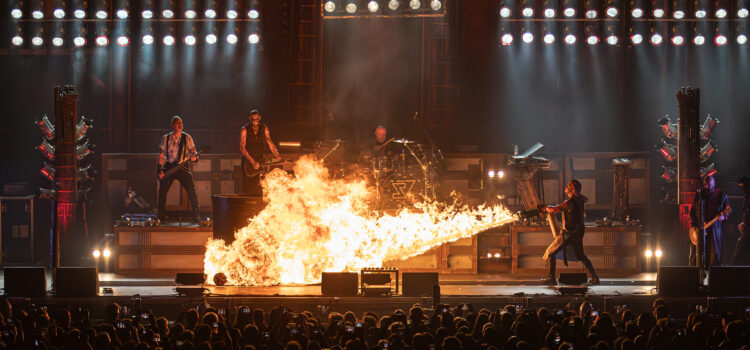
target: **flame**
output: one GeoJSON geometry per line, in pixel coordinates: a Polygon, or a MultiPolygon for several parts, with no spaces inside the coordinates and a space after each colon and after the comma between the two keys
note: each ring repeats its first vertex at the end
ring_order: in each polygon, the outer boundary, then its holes
{"type": "Polygon", "coordinates": [[[498,205],[483,205],[473,208],[465,206],[427,201],[416,203],[414,208],[401,210],[391,214],[373,209],[370,204],[376,193],[363,178],[345,180],[329,178],[328,171],[321,163],[309,156],[304,156],[294,164],[294,177],[281,170],[275,170],[269,173],[262,182],[267,206],[244,227],[235,233],[235,241],[227,246],[223,240],[208,241],[203,267],[211,282],[216,273],[225,273],[229,285],[251,285],[304,284],[319,283],[322,271],[357,271],[364,267],[381,267],[384,261],[399,260],[418,255],[438,245],[473,235],[490,228],[514,221],[515,217],[505,207],[498,205]]]}

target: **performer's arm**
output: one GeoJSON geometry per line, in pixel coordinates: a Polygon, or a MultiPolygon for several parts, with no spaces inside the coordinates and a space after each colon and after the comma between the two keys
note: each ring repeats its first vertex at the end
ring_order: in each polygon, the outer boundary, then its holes
{"type": "Polygon", "coordinates": [[[193,162],[197,162],[198,158],[196,148],[193,140],[191,136],[189,135],[188,135],[186,144],[188,151],[190,155],[190,160],[193,162]]]}
{"type": "Polygon", "coordinates": [[[160,147],[160,152],[157,159],[157,177],[161,180],[164,176],[163,168],[164,158],[164,154],[166,146],[166,137],[163,137],[162,141],[160,144],[159,149],[160,147]]]}
{"type": "Polygon", "coordinates": [[[276,159],[282,158],[281,157],[277,149],[270,136],[270,132],[267,126],[265,129],[266,138],[269,149],[272,153],[276,159]]]}
{"type": "Polygon", "coordinates": [[[247,132],[245,128],[243,128],[241,132],[240,143],[240,150],[243,157],[249,161],[253,167],[253,168],[257,169],[260,165],[250,156],[245,147],[246,144],[247,132]]]}
{"type": "Polygon", "coordinates": [[[558,213],[565,209],[567,207],[569,200],[569,199],[564,201],[563,202],[556,206],[551,206],[546,208],[546,211],[549,213],[558,213]]]}
{"type": "Polygon", "coordinates": [[[726,214],[721,215],[719,219],[719,221],[723,221],[728,219],[729,215],[731,212],[731,207],[729,203],[729,199],[727,195],[724,193],[722,193],[722,211],[727,210],[726,214]]]}

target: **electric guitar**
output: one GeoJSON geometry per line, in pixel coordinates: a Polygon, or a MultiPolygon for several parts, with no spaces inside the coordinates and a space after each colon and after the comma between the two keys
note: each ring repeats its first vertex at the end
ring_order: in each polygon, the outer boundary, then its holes
{"type": "MultiPolygon", "coordinates": [[[[185,166],[192,156],[192,155],[179,162],[174,166],[169,169],[166,169],[164,164],[162,167],[162,171],[164,172],[164,178],[172,175],[185,166]]],[[[208,146],[195,153],[194,156],[197,156],[203,153],[211,151],[212,147],[213,146],[208,146]]]]}
{"type": "Polygon", "coordinates": [[[265,162],[261,164],[258,169],[255,169],[250,162],[245,159],[244,158],[242,163],[244,174],[248,177],[253,177],[270,172],[273,168],[281,166],[290,161],[283,159],[278,159],[270,161],[265,162]]]}
{"type": "MultiPolygon", "coordinates": [[[[707,229],[718,220],[720,216],[729,214],[731,212],[731,208],[728,206],[718,214],[711,220],[704,224],[703,230],[707,229]]],[[[702,230],[698,227],[691,227],[689,231],[690,240],[693,245],[697,246],[698,244],[699,231],[702,230]]]]}

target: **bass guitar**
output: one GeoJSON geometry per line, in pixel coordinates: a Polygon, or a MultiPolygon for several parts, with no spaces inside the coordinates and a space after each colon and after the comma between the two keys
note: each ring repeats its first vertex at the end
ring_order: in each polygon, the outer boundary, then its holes
{"type": "MultiPolygon", "coordinates": [[[[192,154],[191,156],[186,158],[178,163],[172,167],[168,169],[166,169],[163,165],[162,170],[164,173],[164,177],[170,176],[177,172],[179,170],[183,168],[192,157],[192,154]]],[[[204,153],[211,151],[212,147],[213,146],[208,146],[198,151],[194,156],[197,156],[204,153]]]]}
{"type": "Polygon", "coordinates": [[[700,232],[706,230],[718,220],[721,216],[729,214],[731,212],[731,208],[728,206],[718,214],[711,220],[705,223],[702,230],[698,227],[691,227],[689,231],[689,236],[692,244],[696,246],[698,245],[698,239],[700,232]]]}
{"type": "Polygon", "coordinates": [[[242,163],[244,174],[248,177],[253,177],[270,172],[273,168],[280,167],[289,162],[288,160],[282,159],[278,159],[270,161],[265,162],[260,165],[258,169],[255,169],[250,162],[245,159],[244,158],[242,163]]]}

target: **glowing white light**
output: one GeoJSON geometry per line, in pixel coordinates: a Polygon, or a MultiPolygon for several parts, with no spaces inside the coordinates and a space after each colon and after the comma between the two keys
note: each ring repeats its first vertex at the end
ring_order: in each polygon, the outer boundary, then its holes
{"type": "Polygon", "coordinates": [[[54,46],[59,47],[63,45],[64,41],[65,40],[61,37],[54,37],[52,40],[53,47],[54,46]]]}
{"type": "Polygon", "coordinates": [[[174,12],[172,10],[166,9],[162,11],[162,16],[165,18],[169,19],[174,17],[174,12]]]}
{"type": "Polygon", "coordinates": [[[226,38],[227,43],[233,45],[237,44],[238,40],[238,39],[237,35],[233,34],[228,34],[226,38]]]}
{"type": "Polygon", "coordinates": [[[205,9],[204,16],[207,18],[211,18],[211,19],[215,18],[217,14],[215,10],[211,9],[207,9],[206,11],[205,9]]]}
{"type": "Polygon", "coordinates": [[[368,10],[373,13],[378,11],[379,7],[378,3],[375,1],[370,1],[367,6],[368,10]]]}
{"type": "Polygon", "coordinates": [[[130,44],[130,40],[129,37],[122,35],[116,39],[117,45],[124,47],[128,46],[130,44]]]}
{"type": "Polygon", "coordinates": [[[500,258],[501,256],[501,254],[499,253],[495,253],[494,256],[496,258],[500,258]]]}
{"type": "Polygon", "coordinates": [[[141,14],[143,19],[149,19],[153,18],[153,14],[152,10],[143,10],[141,14]]]}
{"type": "Polygon", "coordinates": [[[235,10],[228,10],[226,16],[230,19],[236,19],[238,16],[238,12],[235,10]]]}
{"type": "Polygon", "coordinates": [[[430,4],[432,10],[437,11],[441,9],[442,7],[442,3],[438,0],[432,0],[430,4]]]}
{"type": "Polygon", "coordinates": [[[504,171],[501,170],[497,172],[497,177],[502,178],[504,177],[504,171]]]}
{"type": "Polygon", "coordinates": [[[172,35],[168,35],[163,38],[163,43],[168,46],[171,46],[175,44],[175,39],[172,35]]]}
{"type": "Polygon", "coordinates": [[[718,46],[723,46],[727,44],[727,37],[721,34],[720,34],[715,37],[715,44],[718,46]]]}
{"type": "Polygon", "coordinates": [[[142,41],[144,45],[152,45],[154,42],[154,38],[152,35],[148,34],[147,34],[142,37],[142,41]]]}
{"type": "Polygon", "coordinates": [[[577,40],[576,36],[572,34],[567,34],[564,40],[566,44],[571,45],[575,44],[577,40]]]}
{"type": "Polygon", "coordinates": [[[631,12],[631,14],[633,18],[641,18],[643,15],[643,10],[640,8],[633,8],[631,12]]]}
{"type": "Polygon", "coordinates": [[[513,40],[513,36],[511,34],[507,33],[501,37],[501,41],[502,45],[506,46],[512,44],[513,40]]]}
{"type": "Polygon", "coordinates": [[[73,42],[76,47],[80,47],[85,46],[86,42],[85,38],[80,36],[78,36],[73,39],[73,42]]]}
{"type": "Polygon", "coordinates": [[[529,43],[533,42],[534,36],[532,33],[527,32],[522,35],[522,39],[525,43],[529,43]]]}
{"type": "Polygon", "coordinates": [[[549,33],[545,35],[543,39],[544,43],[549,44],[550,44],[554,43],[555,39],[555,37],[553,34],[549,33]]]}
{"type": "Polygon", "coordinates": [[[613,45],[613,46],[618,44],[618,37],[614,35],[609,35],[606,40],[609,45],[613,45]]]}
{"type": "Polygon", "coordinates": [[[18,35],[15,35],[11,40],[12,44],[16,46],[20,46],[22,45],[24,41],[22,37],[18,35]]]}
{"type": "Polygon", "coordinates": [[[676,46],[680,46],[684,44],[684,37],[680,35],[676,35],[671,38],[672,43],[676,46]]]}
{"type": "Polygon", "coordinates": [[[109,249],[105,248],[102,252],[103,257],[108,258],[110,257],[111,253],[111,251],[109,249]]]}
{"type": "Polygon", "coordinates": [[[662,250],[658,249],[654,252],[655,257],[657,258],[661,258],[663,254],[662,250]]]}
{"type": "Polygon", "coordinates": [[[617,17],[618,13],[619,13],[617,8],[613,7],[608,7],[606,11],[607,16],[611,17],[612,18],[617,17]]]}
{"type": "Polygon", "coordinates": [[[742,45],[746,44],[748,39],[746,35],[742,34],[741,34],[737,36],[736,40],[738,44],[742,45]]]}
{"type": "Polygon", "coordinates": [[[419,0],[410,0],[409,5],[412,10],[418,10],[421,6],[421,1],[419,0]]]}
{"type": "Polygon", "coordinates": [[[76,9],[73,14],[75,18],[80,19],[84,19],[86,15],[86,12],[82,9],[76,9]]]}
{"type": "Polygon", "coordinates": [[[493,178],[495,175],[495,171],[493,170],[489,170],[488,172],[488,176],[489,178],[493,178]]]}
{"type": "Polygon", "coordinates": [[[106,19],[108,16],[107,12],[103,10],[100,10],[96,12],[96,17],[100,19],[106,19]]]}
{"type": "Polygon", "coordinates": [[[726,9],[722,8],[720,8],[716,10],[715,14],[716,18],[725,18],[727,15],[727,13],[726,9]]]}
{"type": "Polygon", "coordinates": [[[653,251],[649,249],[648,248],[645,252],[645,257],[647,258],[651,258],[653,255],[653,251]]]}
{"type": "Polygon", "coordinates": [[[739,8],[737,12],[737,16],[740,18],[747,18],[749,13],[748,9],[746,8],[739,8]]]}
{"type": "Polygon", "coordinates": [[[127,19],[129,14],[129,12],[125,9],[119,9],[116,13],[117,17],[121,19],[127,19]]]}
{"type": "Polygon", "coordinates": [[[38,36],[34,36],[31,41],[32,45],[37,46],[41,46],[44,42],[43,38],[42,38],[38,36]]]}
{"type": "Polygon", "coordinates": [[[597,11],[592,9],[588,10],[585,13],[586,18],[593,19],[597,17],[597,11]]]}
{"type": "Polygon", "coordinates": [[[492,256],[492,253],[489,253],[488,251],[487,256],[489,258],[493,257],[492,256]]]}
{"type": "Polygon", "coordinates": [[[99,47],[107,46],[109,42],[109,39],[105,36],[101,35],[97,37],[96,37],[95,41],[96,45],[101,46],[99,47]]]}
{"type": "Polygon", "coordinates": [[[251,44],[257,44],[260,40],[260,38],[258,34],[254,33],[252,34],[250,34],[248,38],[248,42],[251,44]]]}
{"type": "Polygon", "coordinates": [[[554,18],[556,14],[556,12],[554,9],[548,8],[544,10],[544,16],[547,18],[554,18]]]}
{"type": "Polygon", "coordinates": [[[500,16],[504,18],[506,18],[510,16],[511,15],[511,11],[509,7],[505,6],[503,6],[500,10],[500,16]]]}
{"type": "Polygon", "coordinates": [[[587,39],[587,43],[590,45],[595,45],[599,43],[599,39],[598,37],[594,35],[590,35],[587,39]]]}
{"type": "Polygon", "coordinates": [[[532,17],[534,13],[534,12],[533,8],[529,7],[527,7],[522,9],[522,16],[527,17],[532,17]]]}
{"type": "Polygon", "coordinates": [[[707,14],[708,13],[704,10],[696,10],[695,15],[696,18],[705,18],[705,17],[707,14]]]}
{"type": "Polygon", "coordinates": [[[192,10],[186,10],[185,13],[185,18],[190,19],[194,19],[197,15],[196,11],[192,10]]]}
{"type": "Polygon", "coordinates": [[[38,10],[34,10],[32,13],[32,18],[37,19],[43,19],[44,17],[44,15],[42,11],[38,10]]]}
{"type": "Polygon", "coordinates": [[[576,12],[574,8],[570,7],[569,8],[565,8],[563,11],[564,16],[569,17],[574,17],[576,12]]]}
{"type": "Polygon", "coordinates": [[[355,13],[357,9],[357,5],[354,3],[348,3],[345,7],[345,11],[350,14],[351,14],[355,13]]]}
{"type": "Polygon", "coordinates": [[[401,3],[397,0],[389,0],[388,4],[388,8],[393,11],[397,10],[400,4],[401,3]]]}
{"type": "Polygon", "coordinates": [[[15,8],[11,10],[11,17],[15,19],[19,19],[23,16],[23,12],[19,8],[15,8]]]}
{"type": "Polygon", "coordinates": [[[685,16],[685,12],[681,10],[675,10],[673,14],[673,18],[678,19],[683,19],[685,16]]]}
{"type": "Polygon", "coordinates": [[[62,8],[58,8],[53,11],[53,16],[59,19],[61,19],[65,17],[65,12],[62,8]]]}
{"type": "Polygon", "coordinates": [[[253,19],[257,19],[259,16],[259,11],[255,9],[252,9],[248,11],[248,18],[253,19]]]}
{"type": "Polygon", "coordinates": [[[704,44],[705,42],[705,37],[702,35],[699,34],[694,37],[693,41],[695,45],[699,45],[699,46],[704,44]]]}
{"type": "Polygon", "coordinates": [[[660,34],[656,33],[654,33],[651,37],[650,42],[655,46],[661,45],[663,41],[663,37],[660,34]]]}
{"type": "Polygon", "coordinates": [[[186,35],[183,40],[186,45],[191,46],[195,45],[196,43],[196,39],[194,35],[186,35]]]}
{"type": "Polygon", "coordinates": [[[214,34],[209,34],[205,36],[206,43],[211,44],[211,45],[216,43],[217,41],[217,36],[214,34]]]}
{"type": "Polygon", "coordinates": [[[643,39],[642,35],[640,34],[635,34],[631,36],[631,41],[634,45],[638,45],[642,43],[643,39]]]}
{"type": "Polygon", "coordinates": [[[660,8],[658,8],[653,10],[653,16],[656,18],[662,18],[664,15],[664,10],[660,8]]]}
{"type": "Polygon", "coordinates": [[[97,249],[93,250],[92,254],[94,258],[99,258],[101,256],[101,252],[97,249]]]}

